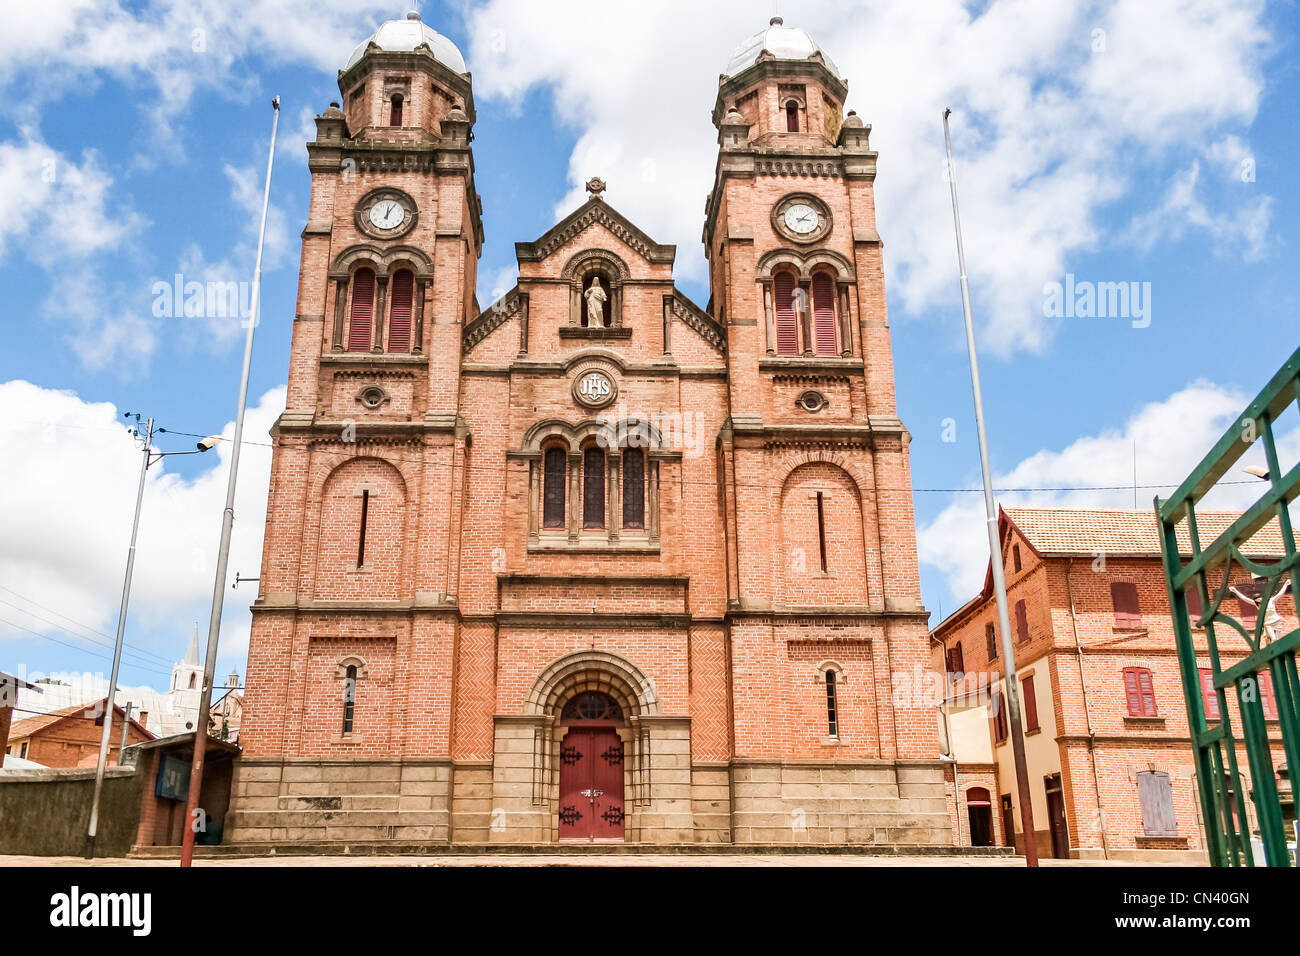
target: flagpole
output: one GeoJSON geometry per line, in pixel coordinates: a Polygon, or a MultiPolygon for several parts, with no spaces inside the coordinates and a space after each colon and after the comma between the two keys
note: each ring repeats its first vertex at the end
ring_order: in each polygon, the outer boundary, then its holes
{"type": "Polygon", "coordinates": [[[960,276],[960,283],[983,483],[987,530],[1000,640],[1005,672],[1006,700],[1024,839],[1023,850],[1028,867],[1038,867],[1038,861],[1020,706],[1020,691],[1010,627],[1003,566],[989,460],[971,305],[958,205],[956,180],[948,118],[952,110],[944,109],[943,118],[946,153],[960,276]]]}
{"type": "Polygon", "coordinates": [[[258,243],[233,440],[230,467],[215,578],[201,695],[197,719],[180,863],[183,868],[191,866],[196,833],[196,813],[200,797],[208,730],[208,713],[210,709],[234,515],[234,508],[255,328],[258,321],[262,261],[280,105],[277,95],[272,101],[274,111],[258,243]]]}

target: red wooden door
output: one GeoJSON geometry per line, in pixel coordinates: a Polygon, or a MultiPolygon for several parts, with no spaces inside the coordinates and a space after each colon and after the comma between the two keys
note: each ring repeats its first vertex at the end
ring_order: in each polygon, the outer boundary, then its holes
{"type": "Polygon", "coordinates": [[[622,741],[614,729],[573,727],[563,738],[560,751],[559,839],[622,839],[624,835],[624,789],[622,741]]]}

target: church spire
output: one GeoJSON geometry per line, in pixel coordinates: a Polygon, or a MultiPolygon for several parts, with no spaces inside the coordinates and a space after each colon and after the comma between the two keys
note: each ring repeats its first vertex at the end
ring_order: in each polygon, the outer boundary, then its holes
{"type": "Polygon", "coordinates": [[[198,666],[200,662],[199,659],[198,626],[196,622],[191,642],[183,662],[185,665],[198,666]]]}

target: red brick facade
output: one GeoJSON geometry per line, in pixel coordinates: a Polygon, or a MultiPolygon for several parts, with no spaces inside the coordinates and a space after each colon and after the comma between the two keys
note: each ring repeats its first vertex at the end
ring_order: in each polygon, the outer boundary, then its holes
{"type": "Polygon", "coordinates": [[[896,414],[869,128],[841,109],[847,86],[821,56],[781,60],[768,53],[721,83],[714,112],[721,152],[703,229],[712,298],[702,309],[673,286],[674,247],[657,243],[610,206],[593,180],[588,201],[536,241],[517,243],[519,284],[482,311],[472,295],[482,234],[469,140],[474,111],[470,81],[427,52],[372,49],[339,77],[344,105],[319,116],[285,411],[277,424],[263,566],[253,622],[232,829],[235,840],[419,840],[545,842],[564,837],[557,799],[566,703],[588,690],[616,701],[625,768],[625,839],[647,841],[950,843],[933,713],[921,702],[891,702],[891,675],[926,667],[928,646],[919,586],[907,447],[909,436],[896,414]],[[368,208],[387,199],[401,207],[397,229],[373,227],[368,208]],[[607,298],[599,325],[589,321],[586,297],[596,276],[607,298]],[[391,127],[393,94],[432,87],[435,95],[404,96],[401,128],[391,127]],[[414,303],[398,290],[413,277],[414,303]]]}
{"type": "MultiPolygon", "coordinates": [[[[1001,521],[1008,604],[1019,678],[1033,675],[1038,731],[1026,724],[1026,744],[1036,837],[1042,855],[1053,856],[1046,779],[1059,773],[1063,798],[1069,856],[1126,859],[1186,858],[1203,854],[1203,834],[1185,701],[1153,514],[1144,512],[1070,511],[1007,508],[1001,521]],[[1145,819],[1139,774],[1167,774],[1173,818],[1161,820],[1149,799],[1145,819]],[[1137,618],[1112,588],[1136,586],[1137,618]],[[1146,671],[1126,688],[1125,670],[1146,671]],[[1022,601],[1025,629],[1016,623],[1022,601]]],[[[957,644],[965,677],[959,688],[998,686],[1004,673],[999,640],[996,657],[988,654],[987,627],[996,625],[996,609],[990,586],[938,626],[932,634],[932,668],[943,673],[957,644]]],[[[1009,740],[1001,740],[985,706],[980,711],[995,758],[996,800],[1012,799],[1017,841],[1023,840],[1009,740]]],[[[1218,630],[1223,667],[1245,655],[1246,644],[1225,627],[1218,630]]],[[[958,790],[987,785],[987,765],[967,768],[958,762],[958,790]]],[[[1235,514],[1210,512],[1199,515],[1204,542],[1229,524],[1235,514]]],[[[1288,595],[1277,603],[1286,631],[1296,626],[1294,600],[1288,595]]],[[[1284,760],[1275,712],[1268,724],[1278,767],[1284,760]]],[[[1199,667],[1210,668],[1204,630],[1195,631],[1199,667]]],[[[963,698],[955,687],[948,688],[956,706],[989,699],[987,694],[963,698]]],[[[1249,587],[1251,575],[1234,565],[1232,581],[1237,587],[1249,587]]],[[[969,838],[966,806],[958,804],[965,843],[969,838]]],[[[1228,706],[1235,727],[1242,727],[1234,700],[1228,706]]],[[[1268,542],[1258,556],[1270,556],[1268,542]]]]}

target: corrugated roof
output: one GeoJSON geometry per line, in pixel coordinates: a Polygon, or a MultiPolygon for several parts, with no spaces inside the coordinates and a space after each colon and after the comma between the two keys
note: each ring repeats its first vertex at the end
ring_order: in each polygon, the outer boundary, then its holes
{"type": "MultiPolygon", "coordinates": [[[[1038,508],[1005,507],[1004,512],[1035,550],[1044,555],[1090,555],[1102,552],[1111,555],[1149,555],[1158,557],[1161,553],[1157,523],[1153,511],[1145,510],[1038,508]]],[[[1262,557],[1279,557],[1286,553],[1279,527],[1275,519],[1259,530],[1242,550],[1247,554],[1262,557]]],[[[1205,547],[1242,515],[1236,511],[1198,511],[1196,516],[1200,543],[1205,547]]],[[[1180,550],[1187,556],[1192,552],[1185,521],[1177,529],[1180,550]]]]}

